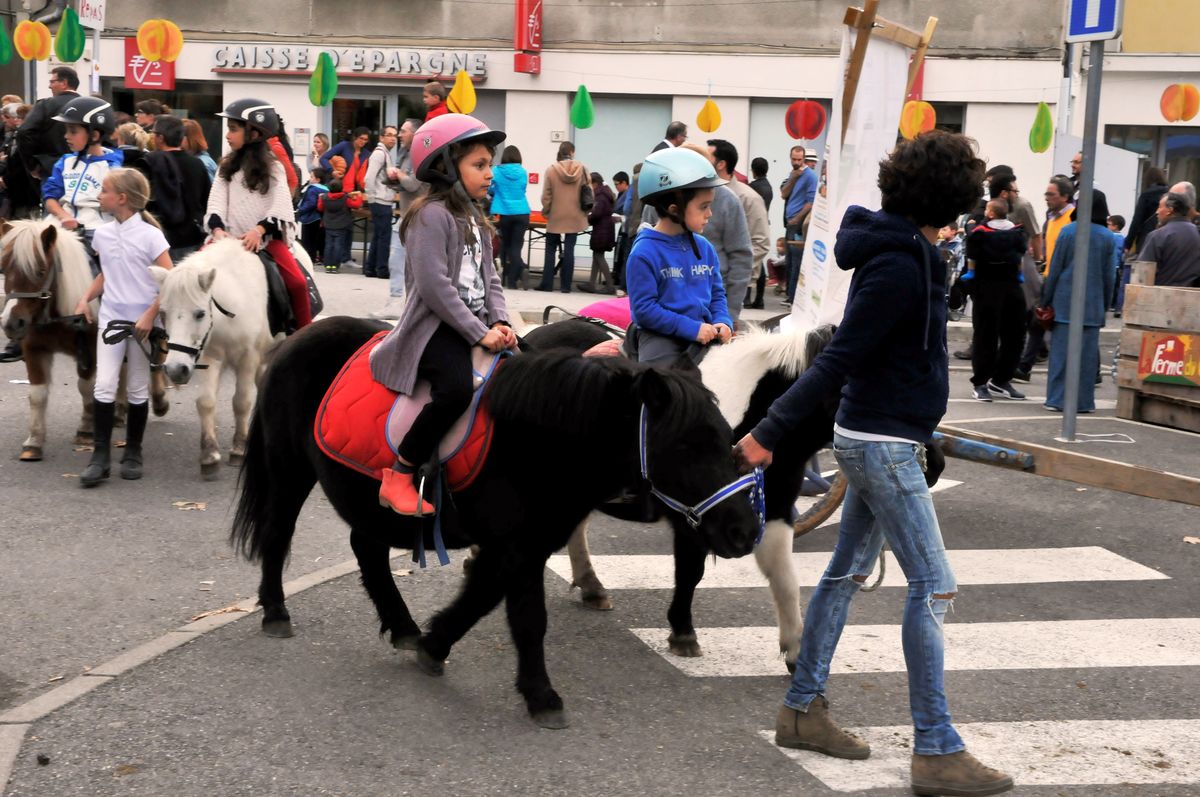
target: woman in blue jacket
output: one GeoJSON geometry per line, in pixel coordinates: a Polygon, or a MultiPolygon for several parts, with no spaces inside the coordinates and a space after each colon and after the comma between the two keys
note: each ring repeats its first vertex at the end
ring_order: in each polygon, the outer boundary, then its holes
{"type": "Polygon", "coordinates": [[[498,230],[501,241],[501,255],[503,287],[516,289],[525,267],[521,252],[530,218],[530,208],[527,198],[528,173],[522,165],[522,156],[517,147],[509,145],[505,150],[500,164],[493,172],[493,181],[489,191],[491,198],[491,212],[499,217],[498,230]]]}
{"type": "MultiPolygon", "coordinates": [[[[1088,272],[1083,317],[1083,340],[1076,411],[1082,414],[1095,411],[1095,383],[1099,368],[1099,330],[1105,325],[1107,298],[1112,294],[1122,249],[1117,245],[1115,236],[1106,226],[1109,213],[1105,195],[1099,191],[1094,191],[1087,266],[1088,272]]],[[[1050,351],[1045,409],[1062,412],[1065,401],[1067,347],[1075,263],[1076,234],[1079,228],[1076,211],[1072,211],[1072,222],[1062,229],[1055,244],[1053,257],[1042,289],[1041,304],[1054,309],[1054,321],[1050,351]]]]}

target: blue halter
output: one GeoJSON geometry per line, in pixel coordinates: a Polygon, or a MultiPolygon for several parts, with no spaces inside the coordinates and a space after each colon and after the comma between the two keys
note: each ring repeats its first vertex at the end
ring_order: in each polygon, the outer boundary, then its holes
{"type": "Polygon", "coordinates": [[[641,475],[650,486],[651,493],[671,509],[681,513],[694,530],[700,525],[703,514],[730,497],[738,493],[749,490],[748,496],[759,523],[759,532],[755,542],[756,547],[761,541],[765,531],[765,483],[763,469],[759,467],[718,490],[707,498],[693,506],[689,506],[665,494],[656,488],[649,476],[647,458],[648,454],[647,439],[647,410],[643,404],[640,415],[639,436],[639,452],[641,475]]]}

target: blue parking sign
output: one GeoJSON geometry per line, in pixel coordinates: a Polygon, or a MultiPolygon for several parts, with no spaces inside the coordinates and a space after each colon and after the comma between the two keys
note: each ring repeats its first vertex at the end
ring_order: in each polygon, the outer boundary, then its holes
{"type": "Polygon", "coordinates": [[[1114,39],[1121,33],[1124,0],[1069,0],[1066,41],[1070,43],[1114,39]]]}

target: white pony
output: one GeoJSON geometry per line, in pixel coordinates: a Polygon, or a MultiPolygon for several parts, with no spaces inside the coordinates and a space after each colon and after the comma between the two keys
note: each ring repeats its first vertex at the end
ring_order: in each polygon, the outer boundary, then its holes
{"type": "MultiPolygon", "coordinates": [[[[267,348],[284,335],[271,336],[268,319],[268,289],[263,263],[256,254],[246,251],[238,239],[224,238],[191,255],[170,271],[154,267],[152,271],[160,286],[160,306],[170,343],[164,369],[169,379],[177,385],[187,384],[196,368],[206,369],[201,392],[196,401],[201,423],[201,475],[207,480],[218,478],[221,455],[216,432],[215,413],[217,393],[222,372],[233,371],[236,381],[233,402],[235,429],[229,456],[230,464],[239,464],[244,454],[250,415],[256,394],[256,384],[267,348]]],[[[311,262],[300,246],[291,248],[300,265],[311,273],[311,262]]]]}

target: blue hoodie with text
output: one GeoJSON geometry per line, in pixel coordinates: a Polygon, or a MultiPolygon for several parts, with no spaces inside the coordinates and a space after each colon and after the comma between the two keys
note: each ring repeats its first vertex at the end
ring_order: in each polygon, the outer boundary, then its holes
{"type": "Polygon", "coordinates": [[[645,228],[638,233],[628,257],[626,268],[626,281],[632,319],[640,328],[663,335],[694,341],[702,323],[733,325],[728,309],[718,255],[713,245],[700,235],[693,236],[700,255],[698,259],[685,235],[667,235],[652,228],[645,228]]]}
{"type": "Polygon", "coordinates": [[[836,239],[835,254],[839,268],[853,271],[844,317],[830,343],[784,394],[772,404],[767,417],[751,431],[755,439],[769,451],[826,398],[840,389],[842,395],[835,422],[844,429],[923,442],[929,440],[946,411],[949,393],[946,335],[945,268],[938,267],[938,253],[911,220],[895,214],[852,206],[847,211],[836,239]]]}

